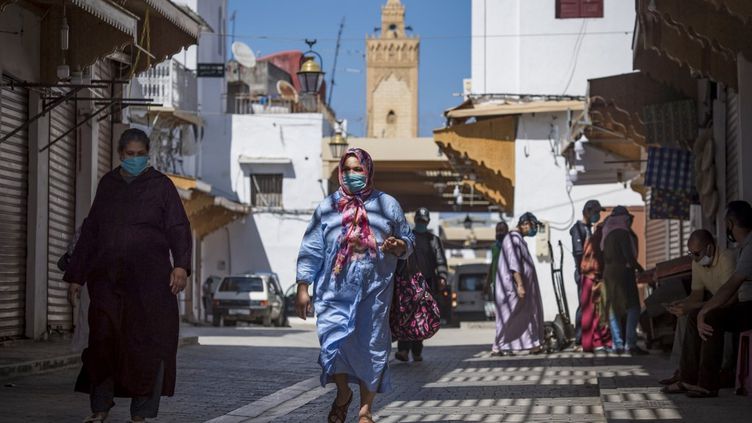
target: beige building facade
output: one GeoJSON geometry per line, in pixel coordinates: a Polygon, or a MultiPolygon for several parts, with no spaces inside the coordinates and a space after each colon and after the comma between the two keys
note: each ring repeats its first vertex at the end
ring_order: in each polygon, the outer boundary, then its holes
{"type": "Polygon", "coordinates": [[[381,35],[369,37],[366,42],[367,54],[367,137],[379,138],[418,137],[418,81],[419,47],[420,41],[418,37],[406,34],[405,17],[405,7],[397,0],[388,0],[382,9],[381,35]]]}

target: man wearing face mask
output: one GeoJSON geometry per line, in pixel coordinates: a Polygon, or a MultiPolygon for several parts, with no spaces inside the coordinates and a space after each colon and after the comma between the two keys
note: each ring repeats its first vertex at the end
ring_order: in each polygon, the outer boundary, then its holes
{"type": "MultiPolygon", "coordinates": [[[[583,218],[572,226],[569,232],[572,240],[572,252],[575,263],[575,270],[574,275],[578,290],[578,300],[581,296],[581,292],[582,282],[580,272],[580,268],[583,256],[586,241],[592,236],[592,226],[600,221],[602,208],[600,203],[596,200],[588,200],[584,206],[583,211],[583,218]]],[[[581,340],[582,330],[581,326],[582,314],[582,305],[578,303],[575,320],[575,331],[576,335],[575,344],[578,348],[581,344],[581,340]]]]}
{"type": "MultiPolygon", "coordinates": [[[[677,317],[677,323],[671,358],[671,362],[678,369],[686,331],[687,317],[690,312],[701,308],[704,304],[705,290],[714,295],[733,273],[736,263],[734,251],[720,248],[709,231],[703,229],[695,231],[691,234],[687,243],[688,254],[692,259],[692,273],[691,294],[685,298],[667,304],[666,308],[669,312],[677,317]]],[[[672,385],[679,381],[679,371],[677,370],[672,378],[659,381],[665,385],[672,385]]],[[[671,386],[665,390],[672,390],[671,386]]]]}
{"type": "Polygon", "coordinates": [[[516,230],[511,231],[503,238],[495,284],[496,322],[496,337],[492,347],[493,355],[514,355],[515,351],[527,350],[533,353],[541,353],[544,336],[543,311],[542,300],[534,261],[530,253],[525,237],[534,238],[541,224],[533,213],[526,212],[520,217],[516,230]]]}
{"type": "MultiPolygon", "coordinates": [[[[416,212],[414,218],[415,226],[413,231],[415,238],[414,258],[418,268],[425,278],[430,289],[439,303],[441,316],[448,316],[451,305],[450,297],[440,294],[447,288],[446,283],[448,276],[447,262],[443,246],[439,237],[428,230],[428,225],[430,221],[430,214],[427,208],[421,207],[416,212]]],[[[408,361],[408,352],[412,352],[414,361],[422,361],[422,355],[423,345],[422,341],[398,341],[398,351],[395,356],[399,361],[408,361]]]]}
{"type": "Polygon", "coordinates": [[[688,396],[696,398],[717,397],[720,383],[720,374],[724,342],[724,331],[741,332],[752,329],[752,206],[745,201],[732,201],[726,209],[727,238],[738,246],[737,261],[733,274],[701,308],[690,313],[682,353],[680,371],[681,382],[676,385],[676,392],[686,392],[688,396]]]}

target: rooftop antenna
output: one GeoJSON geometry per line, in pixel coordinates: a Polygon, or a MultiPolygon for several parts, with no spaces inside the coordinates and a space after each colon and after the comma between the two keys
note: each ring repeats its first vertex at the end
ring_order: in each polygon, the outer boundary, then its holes
{"type": "Polygon", "coordinates": [[[336,71],[337,61],[340,49],[341,41],[342,34],[345,22],[345,17],[343,16],[340,24],[337,39],[335,54],[333,62],[333,68],[331,74],[329,96],[327,101],[327,105],[331,107],[331,103],[332,99],[333,91],[335,85],[335,81],[334,77],[336,71]]]}

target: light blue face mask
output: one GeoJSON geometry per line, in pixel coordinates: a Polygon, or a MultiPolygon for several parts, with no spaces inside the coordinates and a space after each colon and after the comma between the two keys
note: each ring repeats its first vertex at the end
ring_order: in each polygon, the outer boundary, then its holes
{"type": "Polygon", "coordinates": [[[136,156],[125,159],[121,161],[121,168],[131,175],[136,176],[142,173],[146,168],[148,166],[149,158],[148,156],[136,156]]]}
{"type": "Polygon", "coordinates": [[[416,221],[414,231],[418,233],[424,233],[428,231],[428,225],[427,223],[417,222],[416,221]]]}
{"type": "Polygon", "coordinates": [[[349,191],[354,194],[359,192],[365,188],[367,179],[366,175],[362,174],[354,173],[346,173],[343,178],[346,186],[349,191]]]}
{"type": "Polygon", "coordinates": [[[527,234],[526,236],[530,237],[534,237],[536,236],[538,232],[538,229],[535,225],[527,234]]]}
{"type": "Polygon", "coordinates": [[[593,214],[590,219],[590,223],[593,224],[594,224],[598,223],[601,219],[601,214],[599,213],[595,214],[593,214]]]}

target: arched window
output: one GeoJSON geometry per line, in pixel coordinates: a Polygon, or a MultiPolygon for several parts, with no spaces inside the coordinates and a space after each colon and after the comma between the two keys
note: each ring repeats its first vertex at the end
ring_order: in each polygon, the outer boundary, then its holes
{"type": "Polygon", "coordinates": [[[396,136],[396,122],[397,118],[396,113],[392,110],[390,110],[387,115],[386,120],[386,124],[385,137],[390,138],[396,136]]]}

